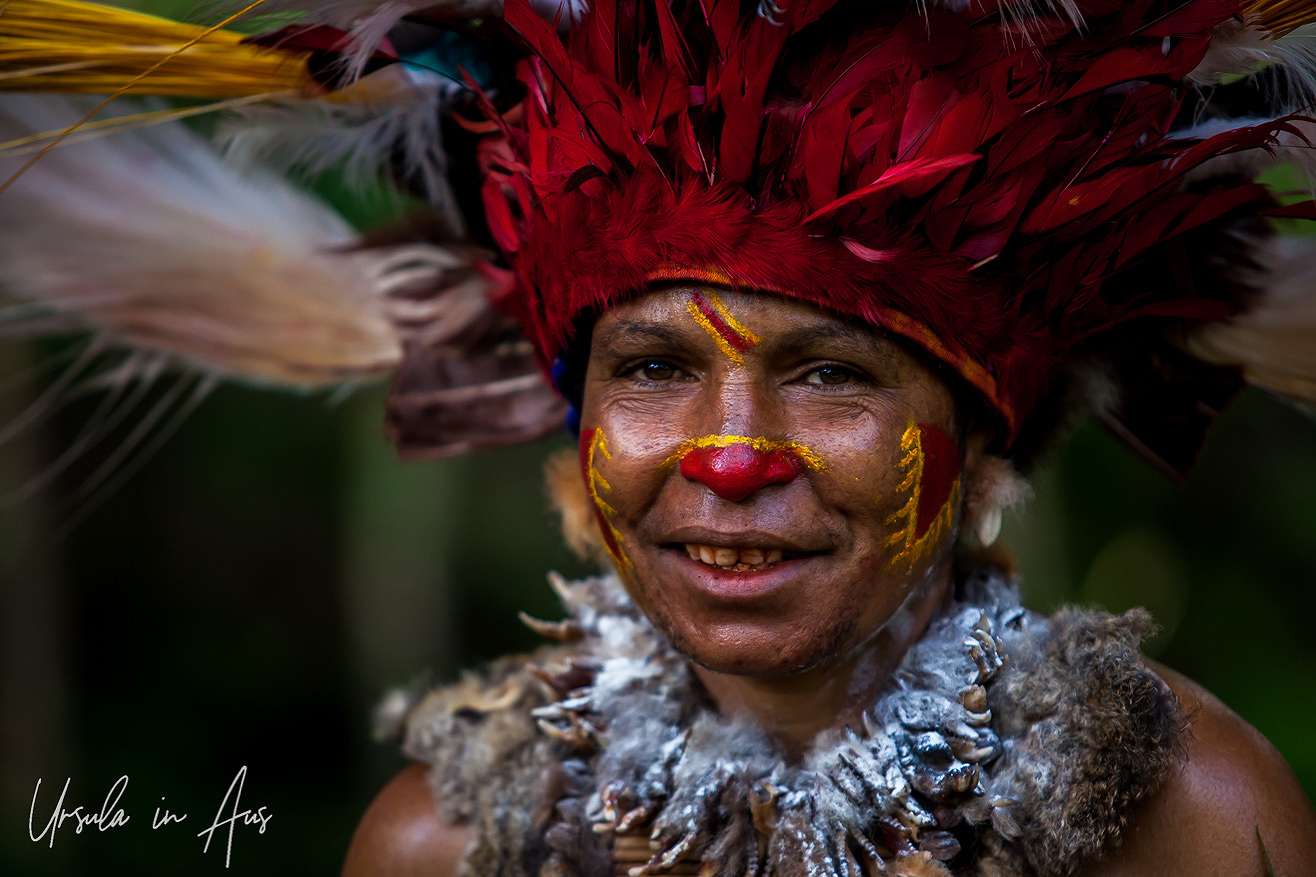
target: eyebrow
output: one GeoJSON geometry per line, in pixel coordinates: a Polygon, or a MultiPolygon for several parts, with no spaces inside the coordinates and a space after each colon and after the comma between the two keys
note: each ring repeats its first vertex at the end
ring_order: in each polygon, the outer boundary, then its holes
{"type": "Polygon", "coordinates": [[[601,333],[596,333],[593,339],[593,346],[599,349],[607,348],[622,342],[658,343],[672,345],[680,343],[683,339],[682,332],[665,323],[646,320],[624,320],[614,322],[601,333]]]}
{"type": "Polygon", "coordinates": [[[840,324],[829,323],[791,329],[773,336],[769,340],[775,351],[788,353],[805,351],[821,343],[841,349],[837,352],[849,351],[859,355],[875,355],[885,362],[895,359],[897,347],[891,340],[880,333],[868,329],[840,324]]]}
{"type": "MultiPolygon", "coordinates": [[[[778,354],[815,353],[820,344],[830,345],[838,355],[875,356],[884,364],[895,362],[899,348],[895,342],[881,333],[865,328],[830,322],[789,329],[762,339],[762,346],[778,354]]],[[[653,345],[684,349],[690,342],[687,332],[666,322],[646,319],[625,319],[611,323],[605,330],[594,335],[591,345],[593,351],[612,349],[622,344],[632,349],[637,345],[653,345]]]]}

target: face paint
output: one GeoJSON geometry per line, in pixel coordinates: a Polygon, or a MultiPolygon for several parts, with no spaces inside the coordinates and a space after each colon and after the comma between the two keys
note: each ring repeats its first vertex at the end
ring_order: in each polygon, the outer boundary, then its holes
{"type": "Polygon", "coordinates": [[[581,465],[588,492],[593,502],[596,517],[608,552],[621,571],[630,568],[632,564],[622,548],[623,539],[611,520],[616,513],[615,509],[600,497],[600,491],[611,491],[611,486],[597,467],[597,459],[611,460],[611,454],[607,448],[606,437],[602,430],[590,429],[582,432],[580,447],[581,465]]]}
{"type": "Polygon", "coordinates": [[[736,319],[725,306],[718,295],[711,291],[702,292],[694,291],[687,305],[687,311],[712,338],[725,355],[738,365],[744,365],[743,353],[762,340],[736,319]]]}
{"type": "Polygon", "coordinates": [[[719,496],[730,501],[740,501],[768,485],[788,483],[807,468],[815,470],[825,468],[820,457],[802,444],[738,436],[707,436],[685,442],[664,462],[665,467],[679,462],[681,474],[688,479],[702,483],[719,496]]]}
{"type": "Polygon", "coordinates": [[[943,538],[951,527],[961,488],[959,476],[962,466],[958,446],[936,426],[910,422],[901,438],[902,458],[900,464],[904,471],[904,477],[897,490],[907,495],[907,501],[887,522],[901,527],[885,544],[891,553],[888,567],[902,566],[911,567],[943,538]]]}
{"type": "MultiPolygon", "coordinates": [[[[736,366],[690,313],[691,287],[682,284],[644,294],[605,309],[595,326],[583,394],[582,428],[605,431],[610,460],[596,448],[594,463],[611,487],[595,484],[630,563],[622,578],[637,607],[681,650],[706,670],[772,679],[835,662],[865,647],[918,594],[947,587],[952,578],[950,543],[955,520],[912,568],[891,567],[890,537],[905,527],[927,535],[941,505],[928,463],[900,488],[913,460],[902,466],[902,436],[911,423],[937,426],[957,442],[954,396],[934,371],[894,340],[799,302],[717,289],[724,306],[763,337],[736,366]],[[729,449],[760,452],[730,459],[733,469],[762,463],[757,482],[772,474],[771,454],[793,472],[792,457],[803,467],[788,484],[772,483],[740,502],[722,499],[703,483],[684,476],[678,467],[692,450],[729,449]],[[826,389],[810,369],[834,363],[854,372],[840,393],[826,389]],[[889,522],[916,492],[933,511],[920,516],[916,499],[906,519],[889,522]],[[654,363],[685,371],[686,381],[642,367],[654,363]]],[[[917,442],[926,457],[937,439],[930,437],[917,442]]]]}
{"type": "Polygon", "coordinates": [[[668,468],[679,463],[691,449],[708,448],[722,448],[738,445],[743,445],[765,453],[776,451],[787,452],[796,457],[809,470],[824,471],[827,467],[819,455],[801,443],[788,441],[780,441],[743,436],[709,435],[684,441],[677,449],[664,460],[662,467],[668,468]]]}

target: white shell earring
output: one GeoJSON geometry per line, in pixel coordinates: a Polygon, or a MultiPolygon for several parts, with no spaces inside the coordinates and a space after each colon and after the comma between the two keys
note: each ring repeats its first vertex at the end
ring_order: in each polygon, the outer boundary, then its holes
{"type": "Polygon", "coordinates": [[[980,547],[986,548],[993,544],[997,539],[1000,533],[1002,525],[1002,509],[998,506],[993,506],[981,515],[974,528],[974,536],[980,547]]]}

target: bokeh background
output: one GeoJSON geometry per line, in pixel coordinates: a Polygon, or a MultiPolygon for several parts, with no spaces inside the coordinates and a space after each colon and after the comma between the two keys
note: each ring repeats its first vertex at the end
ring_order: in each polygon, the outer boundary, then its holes
{"type": "MultiPolygon", "coordinates": [[[[242,801],[275,814],[264,835],[237,831],[229,874],[335,874],[356,820],[376,790],[404,763],[391,747],[371,742],[370,709],[390,685],[453,679],[462,667],[538,643],[516,620],[517,610],[558,617],[544,571],[587,572],[561,546],[540,482],[542,458],[558,442],[433,463],[398,463],[382,436],[378,388],[335,401],[229,388],[216,392],[135,476],[61,539],[60,523],[86,505],[71,498],[93,463],[80,464],[42,492],[0,512],[0,794],[0,873],[20,875],[159,875],[224,871],[222,853],[203,854],[195,833],[208,825],[239,766],[249,767],[242,801]],[[133,821],[110,832],[58,833],[53,849],[27,839],[35,780],[43,780],[35,825],[39,833],[65,778],[71,778],[68,801],[97,808],[120,775],[131,778],[121,803],[133,821]],[[190,813],[189,821],[152,832],[147,823],[163,795],[170,811],[190,813]]],[[[1170,484],[1097,429],[1083,429],[1038,473],[1035,497],[1004,535],[1020,556],[1028,602],[1043,611],[1064,603],[1151,607],[1164,631],[1147,648],[1159,659],[1206,684],[1279,746],[1311,794],[1316,788],[1316,658],[1313,535],[1316,531],[1316,423],[1256,394],[1229,411],[1188,485],[1170,484]]],[[[3,447],[0,464],[6,489],[39,472],[76,434],[92,403],[88,399],[3,447]]]]}
{"type": "MultiPolygon", "coordinates": [[[[102,500],[88,500],[81,488],[132,429],[59,472],[51,468],[97,410],[95,398],[70,398],[50,417],[12,434],[0,427],[0,874],[13,875],[333,874],[340,864],[354,825],[373,794],[404,763],[394,749],[370,740],[370,710],[389,686],[454,679],[463,667],[538,643],[515,619],[518,609],[551,619],[560,613],[543,575],[552,568],[573,576],[591,571],[563,549],[542,486],[542,461],[563,439],[456,460],[399,464],[382,436],[382,386],[313,398],[225,386],[210,395],[136,472],[102,500]],[[121,775],[130,779],[119,803],[131,821],[106,832],[60,829],[52,847],[28,839],[29,813],[39,833],[68,778],[66,805],[97,809],[121,775]],[[238,826],[226,870],[222,832],[205,854],[197,833],[210,824],[237,771],[247,767],[242,805],[273,814],[264,834],[238,826]],[[155,807],[190,815],[182,824],[150,829],[155,807]],[[23,487],[45,474],[50,482],[33,493],[23,487]]],[[[1084,427],[1036,473],[1034,499],[1008,522],[1004,538],[1020,558],[1027,603],[1043,611],[1068,603],[1153,610],[1162,632],[1146,644],[1149,653],[1206,685],[1275,743],[1312,795],[1316,785],[1316,422],[1262,394],[1248,394],[1224,417],[1189,483],[1173,485],[1096,427],[1084,427]]],[[[57,374],[64,344],[0,345],[0,425],[14,423],[57,374]]]]}

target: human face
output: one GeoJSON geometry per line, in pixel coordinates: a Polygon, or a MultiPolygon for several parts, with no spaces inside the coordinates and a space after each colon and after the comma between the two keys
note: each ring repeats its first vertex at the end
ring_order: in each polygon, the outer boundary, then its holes
{"type": "Polygon", "coordinates": [[[581,461],[602,533],[626,586],[643,612],[691,659],[716,672],[769,677],[799,672],[848,656],[896,617],[911,595],[946,585],[964,467],[951,392],[923,363],[886,336],[796,301],[706,288],[672,288],[647,294],[607,310],[595,327],[583,391],[581,461]]]}

